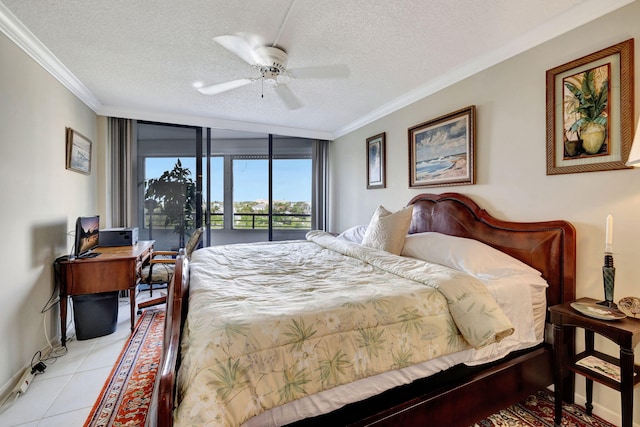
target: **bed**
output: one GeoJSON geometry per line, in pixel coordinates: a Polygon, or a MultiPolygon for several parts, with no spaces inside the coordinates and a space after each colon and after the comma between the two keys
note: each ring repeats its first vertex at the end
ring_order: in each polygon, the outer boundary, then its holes
{"type": "MultiPolygon", "coordinates": [[[[282,407],[266,408],[267,418],[250,418],[246,425],[265,425],[267,419],[272,423],[300,426],[329,425],[390,425],[454,425],[467,426],[497,410],[553,383],[550,345],[544,341],[544,320],[547,312],[544,306],[537,316],[542,316],[542,330],[535,333],[537,340],[532,339],[524,346],[510,348],[507,355],[488,357],[485,363],[482,354],[487,349],[498,348],[505,329],[490,333],[489,345],[482,339],[469,346],[477,332],[472,330],[464,340],[441,341],[429,349],[450,345],[456,351],[453,355],[441,354],[436,350],[430,350],[435,356],[423,362],[428,376],[420,377],[420,369],[416,373],[404,374],[414,368],[413,356],[405,358],[412,361],[410,366],[400,363],[393,372],[402,372],[403,381],[379,388],[369,381],[388,374],[374,372],[347,384],[335,381],[319,392],[321,396],[336,390],[342,390],[335,395],[341,396],[362,393],[362,398],[323,407],[320,414],[310,414],[304,410],[295,409],[301,418],[279,418],[272,413],[280,411],[282,407]],[[481,354],[470,362],[457,363],[457,354],[481,354]],[[446,365],[437,365],[446,359],[446,365]]],[[[411,221],[407,232],[416,242],[429,235],[448,236],[465,241],[470,239],[496,249],[536,270],[548,286],[542,289],[548,306],[575,298],[575,230],[569,222],[559,220],[533,223],[519,223],[499,220],[491,216],[468,197],[454,192],[439,195],[425,194],[414,197],[408,204],[411,208],[411,221]]],[[[184,257],[178,257],[174,279],[169,291],[165,328],[164,349],[149,416],[150,423],[165,426],[174,425],[174,414],[179,414],[181,409],[192,414],[195,410],[192,402],[176,408],[177,395],[182,403],[187,399],[196,375],[196,356],[181,353],[181,341],[197,348],[193,325],[203,320],[190,320],[191,329],[185,327],[189,309],[195,307],[194,312],[205,310],[198,296],[202,294],[200,282],[190,296],[190,283],[193,269],[195,279],[202,274],[206,251],[196,251],[192,259],[193,265],[184,257]]],[[[369,249],[362,255],[357,243],[345,242],[321,232],[312,232],[310,238],[314,242],[297,242],[294,252],[302,253],[311,248],[319,253],[329,251],[332,258],[333,250],[348,252],[349,258],[346,262],[353,267],[375,268],[380,282],[398,283],[398,287],[409,286],[409,295],[416,295],[415,280],[419,281],[423,270],[445,278],[432,287],[422,285],[431,289],[425,298],[436,298],[433,293],[446,295],[443,300],[450,304],[455,298],[447,289],[448,278],[461,276],[456,270],[434,264],[422,265],[414,257],[415,253],[399,257],[383,254],[382,258],[369,249]],[[406,273],[404,262],[409,264],[410,278],[390,279],[389,274],[400,274],[395,270],[398,263],[402,263],[402,276],[406,273]],[[350,258],[353,252],[358,254],[355,260],[350,258]]],[[[405,314],[404,320],[390,336],[403,336],[399,342],[410,340],[410,324],[424,338],[428,323],[416,326],[416,320],[408,322],[405,314]]],[[[373,330],[389,314],[381,311],[379,299],[373,314],[373,323],[359,329],[373,330]]],[[[222,257],[214,280],[218,281],[227,273],[224,254],[214,249],[210,251],[213,257],[222,257]]],[[[333,297],[320,291],[314,295],[314,304],[322,304],[317,312],[332,313],[324,303],[333,297]]],[[[228,300],[240,300],[248,297],[244,294],[224,293],[217,296],[217,304],[224,306],[228,300]]],[[[301,357],[302,343],[297,346],[290,341],[287,348],[298,361],[301,357]]],[[[216,383],[218,391],[210,391],[211,396],[220,395],[220,376],[208,377],[209,383],[216,383]]],[[[232,348],[224,334],[210,339],[225,342],[225,349],[232,348]]],[[[311,331],[303,325],[304,319],[298,314],[296,326],[303,330],[311,331]]],[[[306,377],[301,389],[304,395],[307,388],[315,390],[306,377]]],[[[313,341],[316,347],[329,348],[330,340],[320,342],[313,341]]],[[[199,348],[197,358],[210,349],[209,345],[199,348]]],[[[466,279],[474,289],[478,288],[476,278],[466,279]]],[[[338,265],[338,259],[329,258],[323,262],[338,265]]],[[[300,399],[291,391],[293,404],[306,399],[300,399]]],[[[265,246],[269,251],[281,250],[277,245],[265,246]]],[[[242,311],[242,306],[233,307],[229,315],[233,317],[233,310],[242,311]]],[[[517,324],[505,337],[521,329],[517,324]]],[[[458,316],[453,322],[464,321],[465,316],[458,316]]],[[[337,312],[333,318],[344,318],[344,314],[337,312]]],[[[281,309],[274,298],[274,311],[281,309]]],[[[280,399],[283,408],[291,403],[280,399]]],[[[424,285],[430,285],[432,279],[425,279],[424,285]]],[[[470,325],[458,326],[462,332],[470,325]]],[[[354,287],[347,288],[347,292],[354,293],[354,287]]],[[[273,360],[289,355],[272,356],[273,360]]],[[[184,422],[177,417],[176,426],[184,422]]],[[[324,339],[318,334],[313,340],[324,339]]],[[[378,287],[379,291],[385,293],[384,287],[378,287]]],[[[286,337],[286,333],[280,333],[279,338],[286,337]]],[[[354,306],[362,302],[348,302],[354,306]]],[[[346,287],[351,280],[344,279],[346,287]]],[[[249,346],[246,338],[242,345],[249,346]]],[[[315,267],[323,271],[320,263],[315,267]]],[[[185,424],[195,424],[192,419],[185,424]]],[[[414,367],[423,366],[422,361],[414,367]]],[[[469,291],[464,287],[464,296],[469,291]]],[[[449,315],[437,314],[442,318],[449,315]]],[[[391,303],[395,308],[399,303],[391,303]]]]}

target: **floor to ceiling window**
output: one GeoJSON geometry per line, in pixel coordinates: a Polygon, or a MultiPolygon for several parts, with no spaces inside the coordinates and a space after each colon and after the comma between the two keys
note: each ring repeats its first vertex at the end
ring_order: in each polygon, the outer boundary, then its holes
{"type": "Polygon", "coordinates": [[[202,139],[202,129],[193,127],[164,125],[152,123],[137,123],[137,190],[134,195],[137,199],[139,238],[146,240],[155,240],[155,249],[160,250],[170,250],[184,247],[186,241],[194,229],[203,223],[203,215],[200,207],[202,179],[197,175],[201,165],[200,158],[202,139]]]}
{"type": "Polygon", "coordinates": [[[312,141],[307,139],[285,138],[274,136],[272,140],[272,199],[271,236],[273,240],[303,239],[306,234],[312,227],[311,219],[312,211],[312,141]]]}
{"type": "Polygon", "coordinates": [[[304,138],[291,138],[243,132],[237,132],[137,122],[138,202],[138,224],[141,238],[156,240],[156,247],[169,249],[183,245],[191,230],[200,223],[207,227],[206,244],[221,244],[272,240],[301,239],[312,227],[311,220],[314,208],[312,201],[312,187],[314,180],[323,178],[313,176],[312,141],[304,138]]]}

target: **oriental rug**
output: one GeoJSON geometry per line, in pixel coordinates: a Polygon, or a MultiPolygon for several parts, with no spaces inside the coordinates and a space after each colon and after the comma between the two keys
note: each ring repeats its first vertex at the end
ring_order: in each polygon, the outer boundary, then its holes
{"type": "MultiPolygon", "coordinates": [[[[530,396],[523,401],[502,410],[473,425],[472,427],[499,427],[507,426],[530,427],[554,427],[554,395],[550,390],[544,389],[530,396]]],[[[594,415],[588,416],[584,408],[575,404],[569,404],[563,403],[562,426],[565,427],[617,427],[616,426],[594,415]]]]}
{"type": "MultiPolygon", "coordinates": [[[[164,318],[165,312],[163,306],[144,311],[105,384],[102,391],[83,427],[144,426],[150,403],[162,349],[164,318]]],[[[546,389],[537,392],[521,402],[506,408],[476,423],[471,427],[553,427],[554,407],[554,397],[552,392],[546,389]]],[[[614,427],[616,426],[596,416],[588,416],[584,408],[578,405],[563,404],[562,427],[614,427]]]]}
{"type": "Polygon", "coordinates": [[[137,426],[144,426],[150,403],[156,375],[162,350],[165,311],[164,307],[145,310],[140,317],[131,335],[126,343],[84,425],[86,427],[137,426]]]}

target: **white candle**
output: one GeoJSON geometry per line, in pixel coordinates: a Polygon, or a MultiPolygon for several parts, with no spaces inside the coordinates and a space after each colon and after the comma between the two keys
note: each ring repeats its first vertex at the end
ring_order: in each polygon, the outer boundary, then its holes
{"type": "Polygon", "coordinates": [[[608,214],[606,222],[606,229],[605,248],[605,252],[612,252],[613,238],[613,218],[611,214],[608,214]]]}

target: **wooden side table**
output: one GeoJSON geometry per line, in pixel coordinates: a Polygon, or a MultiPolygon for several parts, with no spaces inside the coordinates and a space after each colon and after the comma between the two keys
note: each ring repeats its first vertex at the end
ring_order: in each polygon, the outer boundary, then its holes
{"type": "MultiPolygon", "coordinates": [[[[634,349],[640,340],[640,320],[629,318],[617,320],[601,320],[582,314],[570,306],[570,302],[549,307],[551,321],[554,326],[554,357],[555,425],[560,427],[562,416],[562,398],[565,379],[576,373],[586,377],[586,409],[590,416],[592,410],[593,380],[621,392],[622,427],[632,427],[633,399],[633,389],[640,381],[640,366],[634,365],[634,349]],[[612,357],[594,349],[594,334],[598,334],[611,340],[619,346],[620,350],[619,358],[612,357]],[[619,380],[596,368],[584,366],[593,360],[611,364],[619,375],[619,380]],[[585,329],[585,351],[575,355],[574,337],[576,327],[585,329]]],[[[594,303],[598,300],[583,298],[576,301],[586,303],[594,303]]]]}

